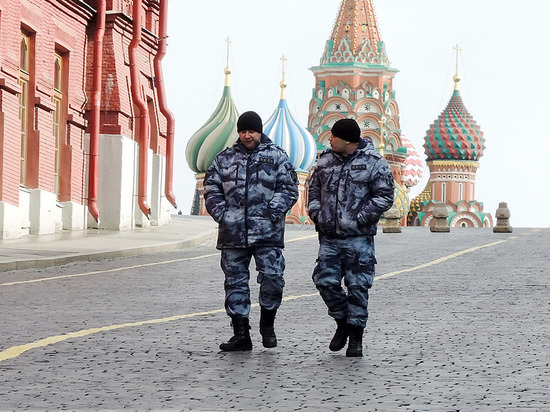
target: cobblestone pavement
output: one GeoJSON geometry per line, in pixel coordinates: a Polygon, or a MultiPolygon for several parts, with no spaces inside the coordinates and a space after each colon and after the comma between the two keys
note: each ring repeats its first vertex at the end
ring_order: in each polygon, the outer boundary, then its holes
{"type": "MultiPolygon", "coordinates": [[[[515,229],[513,234],[495,234],[489,229],[453,229],[450,234],[432,233],[425,228],[404,228],[401,234],[379,234],[376,238],[378,264],[375,285],[371,291],[370,316],[365,337],[365,358],[345,358],[345,352],[331,353],[327,347],[335,326],[310,279],[317,251],[317,240],[312,230],[287,230],[285,299],[275,322],[280,345],[274,349],[263,349],[257,328],[259,311],[256,305],[251,316],[254,350],[244,353],[221,353],[217,345],[231,336],[228,318],[223,311],[223,281],[213,241],[179,251],[2,273],[0,279],[0,410],[108,410],[285,411],[289,410],[434,411],[550,411],[550,286],[548,257],[550,229],[515,229]]],[[[258,288],[253,280],[253,295],[256,302],[258,288]]]]}

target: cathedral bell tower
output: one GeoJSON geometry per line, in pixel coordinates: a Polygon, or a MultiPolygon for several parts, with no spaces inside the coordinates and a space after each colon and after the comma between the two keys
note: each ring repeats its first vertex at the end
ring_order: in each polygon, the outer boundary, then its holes
{"type": "Polygon", "coordinates": [[[402,143],[399,119],[399,110],[393,87],[393,79],[398,70],[390,67],[384,44],[380,36],[372,0],[343,0],[340,7],[332,32],[321,58],[319,66],[311,67],[315,77],[315,86],[309,108],[308,128],[316,139],[319,151],[329,147],[330,129],[337,120],[345,118],[354,118],[361,128],[361,137],[371,139],[376,147],[386,158],[392,170],[396,184],[401,185],[404,162],[407,157],[407,150],[402,143]]]}

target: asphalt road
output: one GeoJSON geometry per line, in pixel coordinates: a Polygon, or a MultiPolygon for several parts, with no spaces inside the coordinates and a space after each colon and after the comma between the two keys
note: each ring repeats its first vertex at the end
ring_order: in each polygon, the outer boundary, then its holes
{"type": "MultiPolygon", "coordinates": [[[[430,232],[427,228],[404,228],[401,234],[379,234],[376,238],[378,264],[375,285],[371,291],[370,318],[365,335],[365,358],[345,358],[345,352],[331,353],[327,346],[335,327],[310,278],[317,252],[317,238],[312,230],[288,230],[285,254],[287,261],[285,299],[275,322],[279,344],[276,349],[263,349],[257,328],[259,309],[255,305],[251,317],[254,350],[244,353],[221,353],[217,345],[232,335],[223,307],[223,279],[213,241],[179,251],[2,273],[0,285],[0,410],[143,410],[252,411],[321,410],[418,411],[550,411],[550,286],[548,257],[550,229],[517,229],[511,234],[495,234],[489,229],[455,229],[446,234],[430,232]]],[[[253,299],[258,302],[254,270],[252,274],[253,299]]]]}

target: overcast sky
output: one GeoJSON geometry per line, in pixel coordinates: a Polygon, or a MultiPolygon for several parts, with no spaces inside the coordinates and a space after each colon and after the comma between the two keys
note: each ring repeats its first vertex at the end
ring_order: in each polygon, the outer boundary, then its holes
{"type": "MultiPolygon", "coordinates": [[[[462,50],[459,60],[460,89],[465,105],[485,134],[486,146],[477,175],[476,198],[494,218],[499,202],[506,201],[511,211],[510,225],[517,227],[550,227],[550,197],[546,178],[550,161],[550,140],[548,122],[550,110],[550,23],[550,0],[462,0],[458,2],[435,0],[374,0],[380,33],[393,68],[399,69],[393,84],[399,106],[402,132],[413,142],[423,160],[425,156],[423,147],[425,132],[446,106],[452,94],[456,43],[462,50]]],[[[232,95],[239,113],[255,109],[265,122],[276,108],[280,96],[281,56],[286,56],[287,102],[297,121],[307,127],[308,106],[315,83],[310,67],[318,65],[340,5],[340,0],[232,0],[189,1],[173,0],[169,2],[168,49],[163,64],[170,107],[176,117],[174,188],[179,210],[189,215],[196,179],[185,161],[185,148],[189,139],[209,118],[222,95],[226,62],[226,38],[231,37],[230,59],[232,95]]],[[[429,176],[426,167],[423,181],[412,190],[411,198],[423,190],[429,176]]]]}

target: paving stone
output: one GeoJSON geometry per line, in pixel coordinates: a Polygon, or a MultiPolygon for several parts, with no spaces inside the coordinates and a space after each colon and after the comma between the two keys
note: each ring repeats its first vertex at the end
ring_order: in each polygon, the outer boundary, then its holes
{"type": "MultiPolygon", "coordinates": [[[[513,235],[495,234],[489,229],[455,229],[443,237],[423,228],[403,228],[402,233],[377,235],[377,278],[371,291],[370,316],[365,337],[365,358],[347,359],[344,351],[333,353],[327,349],[335,326],[310,279],[317,252],[317,241],[312,230],[288,230],[287,238],[312,237],[287,244],[285,254],[287,261],[285,297],[297,297],[283,302],[275,323],[280,346],[273,349],[263,349],[258,329],[259,308],[254,306],[251,315],[253,350],[245,353],[220,353],[217,346],[232,334],[223,306],[223,279],[212,241],[184,250],[7,273],[10,281],[59,277],[53,280],[0,287],[0,350],[45,338],[87,329],[183,315],[192,316],[76,337],[23,353],[15,358],[0,362],[0,410],[119,410],[270,411],[274,410],[465,411],[479,410],[512,411],[550,411],[550,293],[549,265],[550,230],[515,229],[513,235]],[[384,278],[386,274],[421,266],[425,267],[384,278]],[[103,273],[67,278],[61,276],[98,271],[103,273]],[[210,254],[215,256],[183,261],[210,254]],[[127,270],[104,272],[123,267],[127,270]],[[429,263],[443,258],[440,264],[429,263]]],[[[252,269],[252,300],[257,303],[258,289],[252,269]]]]}

